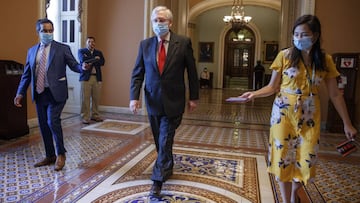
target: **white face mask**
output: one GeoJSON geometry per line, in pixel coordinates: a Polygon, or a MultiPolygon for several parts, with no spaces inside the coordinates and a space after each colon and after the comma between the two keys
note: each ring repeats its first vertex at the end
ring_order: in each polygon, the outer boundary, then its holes
{"type": "Polygon", "coordinates": [[[168,33],[169,31],[169,27],[168,23],[154,23],[152,24],[153,30],[153,32],[159,37],[164,35],[168,33]]]}
{"type": "Polygon", "coordinates": [[[304,37],[300,39],[294,38],[293,37],[293,42],[295,47],[300,50],[307,50],[311,49],[312,45],[313,45],[312,38],[313,37],[304,37]]]}

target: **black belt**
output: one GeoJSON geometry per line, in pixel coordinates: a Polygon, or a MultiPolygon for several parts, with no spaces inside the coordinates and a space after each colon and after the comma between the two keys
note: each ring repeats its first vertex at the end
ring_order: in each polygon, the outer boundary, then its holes
{"type": "Polygon", "coordinates": [[[92,73],[91,75],[95,75],[96,77],[96,73],[92,73]]]}

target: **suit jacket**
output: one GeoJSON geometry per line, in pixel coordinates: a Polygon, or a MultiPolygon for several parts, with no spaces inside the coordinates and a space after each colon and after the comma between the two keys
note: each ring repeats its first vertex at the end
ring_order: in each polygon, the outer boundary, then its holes
{"type": "Polygon", "coordinates": [[[140,94],[140,90],[145,78],[144,94],[148,113],[151,115],[162,115],[164,114],[170,117],[180,115],[184,113],[185,103],[185,96],[186,88],[184,76],[185,70],[187,70],[189,94],[189,100],[197,100],[199,97],[199,85],[191,41],[189,38],[175,34],[171,32],[168,46],[168,50],[162,75],[159,72],[157,62],[157,51],[158,41],[157,37],[152,37],[141,41],[138,54],[132,74],[130,89],[130,100],[139,100],[140,94]]]}
{"type": "Polygon", "coordinates": [[[102,81],[101,65],[102,67],[105,63],[105,60],[101,51],[95,49],[92,54],[89,49],[85,48],[81,48],[83,49],[79,49],[78,53],[78,57],[80,61],[81,65],[84,61],[91,59],[93,59],[97,56],[101,58],[92,64],[92,68],[91,68],[88,70],[84,70],[80,75],[79,81],[88,81],[90,77],[93,68],[97,69],[96,70],[96,75],[97,81],[102,81]]]}
{"type": "MultiPolygon", "coordinates": [[[[80,73],[82,70],[82,66],[77,62],[72,53],[69,46],[52,40],[50,49],[46,69],[47,67],[47,76],[50,90],[54,98],[58,102],[63,102],[67,100],[68,96],[68,88],[66,74],[66,66],[68,66],[72,71],[80,73]]],[[[32,100],[36,99],[37,94],[35,90],[36,80],[36,59],[37,53],[40,47],[40,43],[32,47],[28,50],[26,62],[22,76],[18,87],[17,94],[25,95],[28,87],[31,82],[32,90],[31,88],[32,96],[32,100]]]]}

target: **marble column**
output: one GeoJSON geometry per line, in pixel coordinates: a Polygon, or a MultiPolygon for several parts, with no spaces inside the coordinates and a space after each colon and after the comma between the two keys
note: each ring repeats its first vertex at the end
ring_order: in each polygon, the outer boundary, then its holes
{"type": "Polygon", "coordinates": [[[298,17],[305,14],[314,14],[315,10],[315,0],[282,0],[281,3],[280,32],[279,30],[280,35],[279,46],[280,49],[288,47],[292,45],[292,30],[293,24],[298,17]]]}

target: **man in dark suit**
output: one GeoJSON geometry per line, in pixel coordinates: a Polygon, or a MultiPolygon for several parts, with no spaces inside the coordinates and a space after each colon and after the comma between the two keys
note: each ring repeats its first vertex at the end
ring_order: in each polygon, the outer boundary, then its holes
{"type": "Polygon", "coordinates": [[[262,88],[263,84],[263,80],[264,74],[265,69],[264,66],[261,65],[261,60],[259,60],[258,59],[257,64],[254,68],[255,82],[255,89],[257,90],[261,88],[262,88]]]}
{"type": "Polygon", "coordinates": [[[172,151],[175,132],[176,128],[180,125],[185,108],[185,94],[186,90],[184,74],[186,69],[188,81],[189,93],[189,111],[193,111],[196,107],[199,96],[199,85],[191,41],[189,38],[175,34],[168,29],[172,24],[172,14],[170,10],[162,6],[158,6],[152,12],[151,19],[154,32],[156,36],[143,40],[140,45],[138,54],[132,74],[130,92],[130,109],[133,113],[137,113],[140,107],[140,91],[145,78],[144,95],[147,107],[148,117],[151,127],[158,155],[154,165],[152,175],[153,185],[150,192],[151,196],[160,196],[162,185],[173,173],[174,160],[172,151]]]}
{"type": "Polygon", "coordinates": [[[82,123],[86,124],[90,124],[90,119],[98,122],[102,122],[103,120],[100,115],[98,108],[100,98],[102,82],[102,77],[101,66],[103,66],[105,62],[102,52],[99,50],[95,49],[95,37],[88,37],[86,43],[87,47],[85,48],[79,49],[78,54],[79,59],[81,63],[88,62],[90,66],[90,69],[82,72],[80,75],[81,89],[81,111],[82,123]],[[91,102],[91,109],[90,106],[90,100],[91,102]]]}
{"type": "Polygon", "coordinates": [[[23,74],[20,81],[14,103],[18,107],[22,107],[21,102],[30,84],[32,88],[32,98],[36,105],[39,125],[45,148],[46,156],[43,160],[33,166],[38,167],[48,165],[55,163],[54,170],[59,171],[65,166],[65,154],[66,150],[64,146],[62,129],[60,116],[68,97],[68,88],[66,74],[66,64],[72,70],[79,73],[84,69],[89,68],[85,64],[82,66],[78,63],[72,54],[69,46],[60,43],[53,40],[53,23],[47,19],[39,19],[36,24],[36,29],[39,36],[40,42],[29,49],[23,74]]]}

